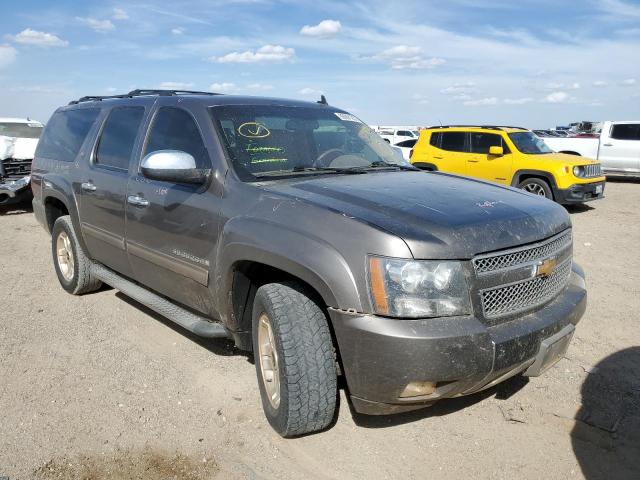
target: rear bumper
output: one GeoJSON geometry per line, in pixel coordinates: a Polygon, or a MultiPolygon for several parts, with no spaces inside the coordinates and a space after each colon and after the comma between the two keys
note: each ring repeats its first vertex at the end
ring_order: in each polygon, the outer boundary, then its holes
{"type": "Polygon", "coordinates": [[[578,323],[586,308],[586,291],[583,271],[575,265],[568,285],[555,300],[535,312],[500,325],[488,327],[473,316],[412,320],[401,320],[361,314],[356,315],[334,310],[330,312],[340,351],[342,364],[353,405],[357,412],[369,414],[386,414],[412,410],[430,405],[436,400],[474,393],[520,373],[531,376],[539,375],[564,353],[574,326],[578,323]],[[406,398],[400,397],[406,386],[413,382],[432,382],[436,384],[434,391],[428,395],[406,398]]]}
{"type": "Polygon", "coordinates": [[[582,203],[603,198],[604,194],[605,182],[601,181],[592,183],[571,185],[568,189],[561,189],[555,188],[553,192],[555,200],[559,203],[563,204],[582,203]]]}
{"type": "Polygon", "coordinates": [[[28,176],[12,182],[0,183],[0,205],[25,200],[31,196],[30,180],[28,176]]]}

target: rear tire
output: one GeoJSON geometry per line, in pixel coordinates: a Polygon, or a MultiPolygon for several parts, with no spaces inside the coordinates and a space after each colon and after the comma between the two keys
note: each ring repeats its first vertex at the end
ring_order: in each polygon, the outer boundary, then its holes
{"type": "Polygon", "coordinates": [[[91,273],[91,261],[82,248],[75,233],[69,214],[56,219],[52,231],[52,253],[55,270],[61,285],[68,293],[79,295],[97,290],[102,286],[102,282],[94,278],[91,273]]]}
{"type": "Polygon", "coordinates": [[[537,178],[527,178],[521,182],[517,187],[530,193],[553,200],[553,194],[551,189],[548,183],[544,180],[537,178]]]}
{"type": "Polygon", "coordinates": [[[334,350],[330,331],[325,313],[302,286],[294,282],[265,284],[256,291],[253,310],[253,348],[257,375],[264,413],[272,427],[283,437],[292,437],[324,429],[333,421],[337,399],[337,376],[334,350]]]}

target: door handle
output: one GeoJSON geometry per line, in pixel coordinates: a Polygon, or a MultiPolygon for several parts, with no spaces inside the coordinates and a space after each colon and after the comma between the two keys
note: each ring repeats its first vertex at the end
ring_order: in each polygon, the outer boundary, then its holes
{"type": "Polygon", "coordinates": [[[469,163],[479,163],[479,161],[477,160],[468,160],[469,163]]]}
{"type": "Polygon", "coordinates": [[[149,201],[140,196],[136,195],[131,195],[127,197],[127,200],[129,204],[141,207],[145,207],[149,205],[149,201]]]}
{"type": "Polygon", "coordinates": [[[445,157],[439,156],[435,156],[433,158],[438,159],[442,159],[445,157]]]}
{"type": "Polygon", "coordinates": [[[610,147],[614,145],[610,143],[606,143],[602,145],[608,147],[610,147]]]}
{"type": "Polygon", "coordinates": [[[88,182],[83,182],[81,185],[82,190],[89,192],[91,192],[96,191],[97,187],[90,181],[88,182]]]}

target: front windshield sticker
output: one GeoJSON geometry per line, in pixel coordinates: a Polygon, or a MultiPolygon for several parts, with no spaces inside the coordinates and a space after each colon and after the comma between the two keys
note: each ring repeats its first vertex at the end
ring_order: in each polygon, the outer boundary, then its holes
{"type": "Polygon", "coordinates": [[[247,138],[264,138],[269,136],[270,132],[268,128],[260,123],[256,122],[247,122],[240,125],[237,130],[240,135],[247,138]]]}
{"type": "Polygon", "coordinates": [[[358,123],[362,123],[358,118],[350,114],[343,113],[339,112],[334,112],[334,113],[340,120],[354,122],[358,123]]]}

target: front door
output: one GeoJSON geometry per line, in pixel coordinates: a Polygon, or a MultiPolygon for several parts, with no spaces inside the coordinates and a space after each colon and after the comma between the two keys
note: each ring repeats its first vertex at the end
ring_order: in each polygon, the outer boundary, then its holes
{"type": "MultiPolygon", "coordinates": [[[[209,190],[206,185],[179,184],[149,179],[143,176],[138,167],[130,179],[127,195],[127,231],[126,236],[127,250],[135,279],[156,291],[205,314],[214,315],[212,299],[207,287],[212,280],[209,275],[218,233],[219,217],[218,209],[220,198],[209,190]]],[[[197,123],[192,114],[181,108],[164,105],[157,110],[151,124],[146,143],[141,157],[158,150],[178,150],[191,154],[195,159],[198,168],[211,168],[210,158],[197,123]]]]}
{"type": "Polygon", "coordinates": [[[640,123],[618,123],[612,125],[610,130],[607,135],[602,135],[599,151],[599,159],[602,165],[605,170],[634,172],[640,171],[640,123]]]}
{"type": "Polygon", "coordinates": [[[111,109],[102,127],[88,167],[83,173],[84,177],[81,184],[80,207],[80,217],[83,236],[91,257],[124,275],[130,275],[130,268],[125,248],[125,206],[130,160],[136,143],[136,139],[145,114],[145,106],[126,106],[111,109]]]}
{"type": "Polygon", "coordinates": [[[478,132],[470,132],[470,152],[467,156],[467,176],[476,177],[503,184],[510,184],[511,179],[512,161],[512,154],[507,144],[503,140],[502,136],[498,134],[478,132]],[[488,152],[491,146],[498,146],[503,148],[503,155],[492,155],[488,152]]]}

